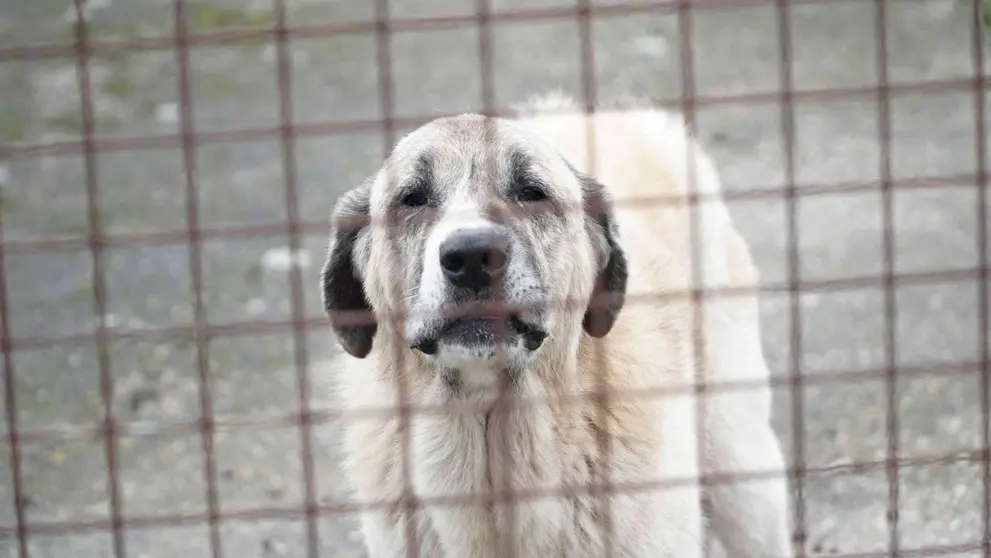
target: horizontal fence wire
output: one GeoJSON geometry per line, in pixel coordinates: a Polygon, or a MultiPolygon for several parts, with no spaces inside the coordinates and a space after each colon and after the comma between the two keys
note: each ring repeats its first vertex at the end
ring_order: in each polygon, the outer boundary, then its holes
{"type": "MultiPolygon", "coordinates": [[[[838,557],[991,556],[991,284],[989,274],[987,93],[991,87],[983,52],[987,39],[984,0],[970,0],[972,77],[892,82],[888,0],[664,0],[603,3],[579,0],[563,7],[498,8],[492,0],[475,0],[473,13],[410,18],[393,17],[390,0],[373,0],[370,20],[290,23],[291,0],[272,0],[273,23],[206,31],[189,28],[189,0],[171,0],[174,33],[130,38],[96,35],[87,21],[85,0],[74,0],[73,40],[0,45],[0,63],[42,64],[59,58],[74,60],[81,122],[79,139],[0,143],[0,161],[24,162],[47,157],[82,156],[88,232],[82,235],[30,236],[9,231],[6,207],[0,213],[0,340],[6,427],[0,434],[0,445],[8,449],[13,519],[0,527],[0,541],[15,541],[17,558],[33,557],[31,537],[108,532],[114,558],[139,555],[126,537],[129,531],[196,525],[207,527],[210,557],[232,556],[221,529],[232,521],[302,521],[302,554],[311,558],[325,555],[321,519],[387,510],[403,517],[408,555],[418,557],[422,534],[416,519],[426,507],[509,504],[508,525],[517,524],[516,504],[577,495],[602,497],[688,486],[707,487],[786,476],[791,484],[795,556],[809,556],[812,517],[807,488],[811,476],[880,474],[885,482],[885,551],[828,553],[838,557]],[[524,22],[575,21],[578,25],[581,109],[592,113],[598,106],[594,26],[596,19],[661,12],[677,15],[682,95],[643,99],[653,105],[676,107],[695,134],[699,109],[722,106],[779,107],[784,175],[782,184],[744,184],[745,177],[726,177],[729,187],[717,196],[695,192],[694,164],[689,164],[689,206],[715,201],[775,200],[785,203],[786,280],[764,281],[752,288],[702,287],[666,292],[626,293],[625,305],[692,301],[695,324],[704,321],[701,307],[714,299],[773,295],[787,297],[788,330],[786,372],[761,381],[712,382],[699,377],[676,388],[589,390],[567,396],[499,399],[500,411],[596,400],[605,424],[610,402],[658,401],[690,393],[699,394],[698,421],[702,422],[702,397],[767,388],[789,393],[790,453],[786,470],[701,475],[654,482],[626,482],[603,472],[593,482],[536,490],[512,490],[513,478],[492,479],[495,490],[455,497],[423,496],[413,492],[412,419],[466,412],[445,404],[419,404],[401,380],[397,405],[328,408],[315,405],[315,361],[306,336],[320,331],[331,344],[327,317],[308,310],[304,294],[310,278],[295,264],[289,271],[288,319],[249,319],[220,323],[209,320],[204,292],[204,242],[280,238],[295,253],[308,237],[326,237],[330,222],[302,218],[297,141],[309,138],[380,131],[385,154],[392,150],[400,130],[456,114],[397,115],[392,37],[395,33],[470,28],[478,29],[477,61],[481,79],[480,114],[510,116],[496,106],[492,33],[496,26],[524,22]],[[292,40],[365,34],[374,38],[379,118],[302,122],[293,100],[292,40]],[[260,44],[275,45],[278,124],[219,131],[196,129],[191,61],[197,47],[260,44]],[[91,60],[111,54],[172,50],[178,70],[178,133],[104,137],[97,131],[91,60]],[[774,10],[780,63],[777,89],[738,94],[706,95],[697,92],[693,50],[700,39],[692,31],[699,13],[761,7],[774,10]],[[202,217],[197,149],[210,145],[250,142],[262,139],[278,140],[285,220],[249,225],[208,226],[202,217]],[[974,94],[974,172],[895,178],[892,159],[892,100],[899,96],[967,92],[974,94]],[[396,416],[402,440],[399,458],[404,489],[398,500],[364,501],[321,497],[314,429],[321,425],[396,416]],[[804,88],[795,85],[793,6],[830,4],[873,6],[874,53],[877,69],[875,85],[804,88]],[[870,192],[881,194],[881,273],[819,280],[802,277],[799,207],[803,200],[870,192]],[[154,232],[109,232],[101,211],[100,154],[172,148],[181,151],[185,226],[154,232]],[[862,98],[877,101],[878,179],[813,183],[798,180],[795,111],[798,104],[862,98]],[[107,253],[118,248],[187,245],[192,315],[190,323],[164,327],[122,327],[108,321],[107,253]],[[193,342],[199,418],[188,420],[129,420],[114,416],[113,344],[124,341],[165,342],[182,338],[193,342]],[[901,193],[977,185],[976,266],[916,272],[898,272],[894,198],[901,193]],[[209,346],[220,339],[289,332],[298,409],[246,418],[216,410],[209,346]],[[55,259],[74,252],[88,252],[92,259],[92,328],[72,334],[15,335],[11,305],[16,296],[8,279],[12,256],[45,254],[55,259]],[[119,441],[129,438],[200,436],[205,509],[202,513],[128,513],[122,489],[119,441]],[[919,365],[900,364],[897,327],[899,287],[977,283],[978,346],[977,357],[919,365]],[[80,440],[101,444],[106,465],[107,515],[99,519],[38,520],[28,514],[24,447],[80,440]],[[298,429],[301,505],[242,507],[221,506],[217,437],[224,433],[298,429]],[[874,366],[811,371],[805,366],[802,295],[845,293],[870,289],[883,292],[883,362],[874,366]],[[961,464],[979,466],[982,491],[980,540],[915,547],[903,543],[904,474],[907,469],[961,464]],[[14,357],[20,353],[80,347],[96,349],[101,419],[91,424],[26,425],[20,414],[18,379],[32,373],[14,357]],[[898,389],[914,379],[974,376],[981,416],[979,448],[903,456],[898,389]],[[883,456],[818,464],[809,455],[809,392],[821,386],[861,384],[872,381],[884,384],[883,456]]],[[[409,318],[409,313],[340,312],[339,324],[362,325],[409,318]]],[[[650,208],[685,204],[684,197],[653,196],[619,202],[618,207],[650,208]]],[[[527,308],[497,303],[464,309],[462,316],[518,312],[527,308]]],[[[618,555],[609,505],[604,510],[606,556],[618,555]]],[[[605,433],[596,440],[599,457],[609,463],[615,442],[605,433]]],[[[394,227],[391,216],[382,221],[355,221],[347,226],[394,227]]],[[[587,129],[589,161],[603,138],[587,129]]],[[[701,258],[692,258],[693,286],[702,283],[701,258]]],[[[695,358],[705,357],[703,338],[693,336],[695,358]]],[[[608,358],[596,350],[597,371],[608,372],[608,358]]],[[[702,229],[693,209],[691,223],[693,245],[702,229]]],[[[589,301],[554,301],[573,312],[589,301]]],[[[504,540],[503,555],[512,556],[519,547],[504,540]]],[[[399,370],[408,365],[400,350],[393,357],[399,370]]],[[[402,298],[397,280],[393,298],[402,298]]]]}

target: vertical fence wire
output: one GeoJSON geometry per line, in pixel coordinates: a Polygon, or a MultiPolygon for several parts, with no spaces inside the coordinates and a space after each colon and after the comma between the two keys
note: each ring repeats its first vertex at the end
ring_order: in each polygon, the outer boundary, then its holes
{"type": "Polygon", "coordinates": [[[807,534],[805,500],[806,466],[805,455],[805,396],[802,366],[802,346],[803,340],[801,294],[800,230],[798,225],[799,195],[796,183],[795,142],[795,118],[792,49],[793,45],[790,6],[789,0],[776,0],[776,13],[778,26],[779,62],[779,76],[781,92],[780,118],[785,175],[786,236],[790,339],[789,349],[790,365],[789,375],[791,407],[790,411],[792,440],[792,487],[793,545],[796,558],[804,558],[806,554],[807,534]]]}
{"type": "MultiPolygon", "coordinates": [[[[483,126],[483,161],[486,179],[492,179],[498,171],[498,147],[500,142],[496,122],[492,119],[497,116],[492,49],[493,34],[491,25],[492,11],[491,0],[475,0],[476,29],[478,34],[478,47],[477,51],[482,113],[486,119],[483,126]]],[[[501,470],[501,475],[491,475],[493,485],[489,487],[495,504],[493,508],[499,511],[495,517],[496,533],[495,543],[507,558],[515,558],[521,545],[514,538],[501,535],[516,532],[518,524],[518,512],[516,498],[513,489],[513,471],[517,461],[513,455],[516,450],[510,435],[503,430],[495,436],[487,429],[492,420],[487,417],[484,435],[489,442],[496,440],[500,445],[491,457],[493,464],[501,470]]],[[[498,379],[498,394],[490,415],[497,415],[507,421],[514,420],[513,413],[520,411],[511,399],[517,395],[508,378],[502,377],[498,379]]],[[[489,218],[495,220],[497,225],[503,225],[508,212],[486,207],[489,218]]],[[[504,320],[497,320],[495,331],[496,342],[500,343],[506,339],[507,330],[504,320]]],[[[492,298],[497,301],[506,301],[506,290],[500,285],[493,285],[492,298]]],[[[507,352],[500,346],[496,353],[496,360],[507,359],[507,352]]],[[[501,316],[508,320],[508,312],[501,316]]],[[[470,503],[476,507],[481,504],[470,503]]]]}
{"type": "MultiPolygon", "coordinates": [[[[587,395],[595,400],[599,426],[596,430],[597,464],[598,474],[591,470],[589,481],[592,485],[590,496],[598,500],[604,538],[604,557],[614,557],[616,544],[612,505],[615,492],[612,481],[612,427],[609,419],[610,385],[611,375],[602,342],[594,341],[595,372],[598,376],[594,392],[587,395]]],[[[577,0],[577,19],[579,39],[579,66],[581,86],[582,111],[585,118],[584,122],[586,171],[590,176],[596,176],[598,142],[594,114],[597,109],[597,96],[595,76],[595,54],[592,6],[590,0],[577,0]]],[[[604,292],[599,301],[593,300],[589,304],[609,304],[609,299],[619,293],[604,292]]],[[[601,218],[600,214],[609,211],[604,202],[594,209],[596,219],[601,218]]]]}
{"type": "Polygon", "coordinates": [[[279,101],[280,138],[282,146],[282,177],[285,188],[286,220],[286,233],[289,239],[292,312],[293,353],[296,375],[296,385],[299,395],[300,458],[303,471],[302,487],[304,498],[306,526],[307,554],[310,558],[317,558],[320,553],[320,535],[317,520],[318,503],[314,467],[312,430],[313,416],[310,406],[310,382],[309,359],[305,326],[306,311],[303,299],[303,279],[298,258],[301,247],[299,224],[299,189],[297,185],[296,158],[296,140],[293,134],[294,127],[292,86],[293,82],[293,58],[289,43],[286,0],[274,0],[276,47],[276,78],[278,82],[279,101]]]}
{"type": "Polygon", "coordinates": [[[115,558],[126,557],[118,466],[116,426],[113,409],[113,382],[106,316],[106,284],[104,243],[102,237],[103,227],[100,209],[101,204],[98,169],[98,152],[94,143],[95,129],[94,105],[90,69],[89,29],[84,0],[74,0],[77,84],[80,102],[88,226],[88,240],[92,259],[93,305],[95,328],[94,339],[97,354],[100,390],[103,408],[103,424],[105,451],[105,458],[107,462],[108,502],[112,541],[115,558]]]}
{"type": "Polygon", "coordinates": [[[878,86],[878,122],[878,131],[881,193],[882,199],[884,319],[885,341],[884,345],[885,363],[886,423],[885,428],[887,445],[885,470],[888,487],[888,499],[886,516],[889,534],[888,557],[898,557],[900,547],[899,516],[900,477],[899,464],[899,444],[900,430],[899,423],[897,328],[897,302],[895,272],[895,227],[893,213],[893,186],[891,145],[892,139],[889,76],[888,32],[886,4],[888,0],[875,0],[874,20],[875,46],[878,86]]]}
{"type": "MultiPolygon", "coordinates": [[[[705,399],[708,395],[706,342],[704,329],[708,318],[705,310],[707,281],[703,264],[704,254],[708,248],[703,233],[701,203],[712,203],[713,200],[704,199],[699,195],[697,162],[698,158],[691,141],[685,141],[685,148],[687,191],[683,204],[687,211],[689,229],[688,234],[691,265],[690,273],[691,343],[694,389],[693,388],[696,440],[696,458],[701,472],[705,463],[704,444],[701,438],[706,418],[705,399]]],[[[694,53],[694,9],[692,0],[680,0],[677,4],[681,74],[681,113],[687,134],[693,138],[697,137],[698,106],[696,102],[697,89],[694,53]]],[[[702,545],[702,555],[708,558],[712,550],[705,517],[700,517],[699,533],[703,534],[702,545]]],[[[705,484],[701,478],[697,480],[701,489],[705,484]]]]}
{"type": "Polygon", "coordinates": [[[991,334],[991,284],[989,280],[989,242],[988,213],[989,209],[988,182],[988,131],[986,121],[986,109],[984,79],[985,70],[984,47],[984,16],[987,3],[982,0],[973,0],[971,4],[971,43],[974,75],[975,153],[977,200],[977,232],[979,329],[979,367],[978,374],[981,417],[981,470],[983,494],[981,515],[982,519],[982,558],[991,558],[991,349],[989,345],[991,334]]]}
{"type": "MultiPolygon", "coordinates": [[[[418,529],[419,504],[413,488],[412,465],[412,418],[409,390],[409,383],[401,372],[407,361],[407,356],[399,344],[395,344],[393,364],[396,368],[398,398],[397,417],[400,434],[400,449],[402,492],[400,499],[395,505],[403,515],[404,537],[407,558],[416,558],[420,556],[418,529]]],[[[392,32],[390,21],[389,0],[375,0],[374,11],[376,46],[376,64],[381,115],[382,153],[387,156],[392,150],[396,135],[394,83],[392,57],[392,32]]],[[[397,242],[391,240],[392,235],[388,235],[393,262],[397,258],[400,248],[397,242]]],[[[408,309],[404,306],[401,312],[386,317],[399,323],[404,320],[408,309]]],[[[398,177],[394,176],[391,168],[387,168],[383,179],[391,186],[398,177]]],[[[401,300],[399,285],[395,281],[391,286],[392,300],[401,300]]],[[[381,226],[390,227],[395,226],[391,215],[387,215],[381,226]]],[[[376,220],[371,218],[368,226],[375,226],[376,220]]]]}
{"type": "Polygon", "coordinates": [[[221,512],[220,508],[214,435],[215,431],[210,374],[209,351],[209,327],[203,296],[203,262],[200,224],[196,134],[190,67],[188,16],[188,5],[186,0],[174,0],[175,53],[178,70],[179,125],[182,142],[182,157],[185,186],[185,213],[188,238],[191,295],[193,300],[193,336],[195,348],[200,410],[200,433],[203,456],[203,472],[206,491],[207,520],[212,558],[221,558],[223,554],[220,530],[221,512]]]}
{"type": "Polygon", "coordinates": [[[29,554],[26,511],[27,504],[23,479],[21,445],[16,391],[18,387],[13,354],[11,316],[10,318],[7,258],[4,212],[0,210],[0,351],[2,351],[2,368],[0,372],[3,376],[5,416],[7,424],[7,445],[9,449],[9,463],[11,475],[15,522],[14,531],[18,547],[18,558],[29,558],[29,554]]]}
{"type": "Polygon", "coordinates": [[[296,142],[294,137],[293,84],[293,58],[287,31],[287,0],[273,0],[275,14],[276,74],[279,104],[281,157],[287,221],[286,223],[290,254],[290,285],[294,365],[298,390],[300,450],[307,544],[307,555],[311,558],[319,558],[318,500],[314,468],[314,454],[312,446],[312,413],[310,403],[310,383],[309,356],[305,325],[304,287],[301,267],[298,258],[301,249],[299,205],[297,174],[296,142]]]}

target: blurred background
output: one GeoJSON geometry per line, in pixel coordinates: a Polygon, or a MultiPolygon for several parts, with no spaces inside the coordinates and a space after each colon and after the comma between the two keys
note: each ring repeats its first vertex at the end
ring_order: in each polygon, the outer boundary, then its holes
{"type": "MultiPolygon", "coordinates": [[[[190,33],[215,33],[191,47],[186,81],[172,46],[174,8],[167,0],[90,0],[83,8],[93,49],[87,64],[91,93],[81,97],[74,50],[77,12],[66,0],[0,0],[0,221],[4,242],[2,280],[9,345],[2,366],[6,407],[0,456],[0,556],[95,558],[114,556],[106,439],[92,434],[102,428],[106,402],[128,433],[114,444],[119,516],[141,520],[120,530],[128,557],[212,556],[209,526],[194,517],[207,509],[211,483],[223,514],[249,510],[291,510],[221,520],[218,530],[222,556],[252,558],[307,555],[307,527],[299,512],[306,496],[300,430],[285,418],[299,409],[298,362],[315,383],[312,406],[327,409],[319,385],[334,371],[325,363],[334,350],[317,289],[329,213],[337,197],[377,168],[388,140],[374,122],[383,117],[374,25],[375,4],[368,0],[288,0],[287,22],[310,26],[287,42],[292,75],[284,83],[294,123],[303,126],[287,166],[280,126],[279,52],[268,32],[277,16],[269,0],[187,1],[185,22],[190,33]],[[209,411],[239,428],[222,428],[213,436],[214,478],[206,482],[202,437],[191,423],[201,417],[200,369],[209,377],[209,411]],[[198,271],[186,238],[188,161],[203,229],[198,271]],[[21,432],[17,449],[23,519],[32,525],[26,554],[17,539],[11,415],[21,432]],[[181,91],[187,82],[198,143],[185,157],[180,140],[181,91]],[[203,318],[220,329],[203,343],[193,337],[195,276],[201,275],[203,318]],[[291,266],[301,269],[306,331],[294,338],[291,266]],[[86,239],[95,209],[107,244],[98,275],[86,239]],[[112,332],[143,331],[143,335],[114,335],[102,354],[92,336],[100,315],[112,332]],[[283,223],[294,211],[306,225],[294,252],[283,223]],[[91,109],[95,151],[87,166],[83,140],[89,127],[85,109],[91,109]],[[284,324],[239,330],[243,321],[284,324]],[[101,387],[101,367],[113,381],[101,387]]],[[[784,385],[775,390],[775,426],[790,457],[798,439],[809,469],[802,491],[810,550],[824,554],[883,554],[888,550],[887,389],[883,374],[890,356],[899,373],[893,402],[898,418],[898,544],[916,555],[978,556],[985,490],[982,481],[981,347],[988,342],[977,276],[981,217],[991,212],[978,175],[986,168],[991,107],[987,75],[975,82],[974,10],[970,0],[834,0],[795,2],[788,10],[794,135],[784,133],[779,11],[768,1],[691,1],[690,33],[675,3],[592,0],[593,84],[600,105],[643,96],[676,109],[682,94],[695,94],[697,134],[718,163],[736,223],[750,242],[766,285],[784,285],[788,279],[789,211],[794,208],[799,277],[814,286],[798,295],[799,319],[793,321],[788,292],[767,292],[762,301],[765,352],[775,376],[802,373],[803,392],[784,385]],[[906,275],[893,289],[894,319],[890,347],[881,275],[885,267],[883,179],[890,177],[893,272],[906,275]],[[884,7],[886,68],[879,68],[877,6],[884,7]],[[892,84],[890,103],[880,104],[876,86],[884,73],[892,84]],[[693,83],[685,90],[683,61],[690,56],[693,83]],[[792,204],[784,194],[791,174],[798,196],[792,204]],[[794,397],[801,397],[801,421],[793,421],[794,397]]],[[[391,0],[388,15],[401,21],[389,44],[397,135],[434,116],[484,108],[475,0],[391,0]]],[[[493,14],[525,10],[531,16],[499,17],[490,25],[493,101],[499,109],[551,88],[582,96],[581,36],[572,0],[490,0],[493,14]]],[[[336,465],[336,422],[313,428],[313,496],[326,507],[347,502],[336,465]]],[[[317,520],[319,556],[362,557],[353,517],[327,513],[317,520]]],[[[991,39],[984,38],[983,59],[991,60],[991,39]]]]}

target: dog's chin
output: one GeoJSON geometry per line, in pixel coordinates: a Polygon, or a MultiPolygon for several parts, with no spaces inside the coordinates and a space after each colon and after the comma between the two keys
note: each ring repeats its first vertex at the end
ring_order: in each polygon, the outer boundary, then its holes
{"type": "Polygon", "coordinates": [[[517,316],[512,316],[507,319],[491,317],[469,317],[447,320],[412,339],[409,347],[448,366],[456,366],[460,364],[479,364],[487,362],[526,360],[540,349],[548,335],[543,327],[528,322],[517,316]]]}

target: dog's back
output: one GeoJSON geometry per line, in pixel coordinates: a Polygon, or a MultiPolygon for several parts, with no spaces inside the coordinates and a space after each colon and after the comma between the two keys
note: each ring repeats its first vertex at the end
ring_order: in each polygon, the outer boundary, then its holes
{"type": "MultiPolygon", "coordinates": [[[[705,150],[688,134],[680,117],[666,111],[640,107],[593,112],[589,117],[575,101],[558,94],[533,99],[520,108],[525,116],[521,125],[554,143],[579,167],[586,169],[608,185],[618,204],[616,211],[629,254],[643,263],[639,279],[632,278],[628,296],[646,295],[647,305],[631,303],[624,323],[631,331],[608,336],[604,345],[619,343],[606,363],[629,359],[688,367],[710,390],[700,402],[696,440],[681,439],[672,454],[670,440],[661,440],[663,458],[692,459],[681,452],[690,445],[702,443],[701,463],[671,464],[671,469],[690,475],[752,475],[752,480],[708,486],[705,495],[711,504],[713,527],[732,555],[744,557],[791,555],[784,459],[770,423],[771,395],[767,384],[770,375],[762,351],[758,304],[759,276],[748,245],[734,226],[721,196],[721,180],[705,150]],[[650,350],[650,343],[692,335],[697,322],[701,335],[684,359],[650,350]],[[699,304],[686,304],[685,296],[700,288],[705,301],[699,304]],[[642,346],[627,342],[640,339],[642,346]]],[[[684,416],[665,400],[664,420],[684,416]]],[[[656,381],[657,367],[651,372],[622,383],[656,381]]]]}

